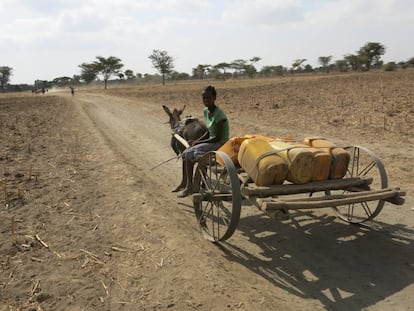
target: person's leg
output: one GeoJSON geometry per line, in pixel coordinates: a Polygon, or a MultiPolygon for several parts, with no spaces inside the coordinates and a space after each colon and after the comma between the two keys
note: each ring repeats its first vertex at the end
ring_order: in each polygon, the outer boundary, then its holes
{"type": "Polygon", "coordinates": [[[179,193],[178,193],[177,197],[185,197],[193,193],[193,172],[194,164],[192,161],[186,160],[184,161],[183,162],[183,167],[185,168],[186,184],[184,190],[179,193]]]}
{"type": "Polygon", "coordinates": [[[207,143],[202,143],[189,148],[183,152],[183,176],[186,176],[183,180],[183,185],[185,182],[185,187],[182,192],[181,192],[176,196],[180,197],[185,197],[193,193],[193,174],[195,162],[208,151],[216,150],[220,147],[220,143],[213,143],[215,144],[207,143]]]}
{"type": "Polygon", "coordinates": [[[182,163],[182,178],[180,183],[176,188],[171,191],[173,192],[177,192],[182,190],[186,188],[187,178],[187,171],[185,163],[185,160],[183,160],[182,163]]]}
{"type": "Polygon", "coordinates": [[[187,174],[186,163],[185,163],[192,155],[191,147],[183,151],[181,156],[182,158],[182,178],[180,184],[171,192],[177,192],[182,190],[186,188],[187,182],[187,174]]]}

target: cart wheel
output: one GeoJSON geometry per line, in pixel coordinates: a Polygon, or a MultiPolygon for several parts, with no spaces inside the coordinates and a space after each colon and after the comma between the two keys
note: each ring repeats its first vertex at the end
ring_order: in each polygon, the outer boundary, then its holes
{"type": "Polygon", "coordinates": [[[234,165],[230,158],[224,153],[219,151],[214,151],[208,153],[199,161],[195,172],[193,202],[196,217],[205,238],[213,242],[224,241],[231,237],[237,226],[240,218],[241,204],[241,199],[240,182],[234,165]],[[219,157],[221,161],[216,161],[216,157],[219,157]],[[222,166],[219,162],[223,163],[222,166]]]}
{"type": "MultiPolygon", "coordinates": [[[[350,146],[344,148],[350,153],[350,161],[346,176],[343,178],[357,177],[361,176],[374,178],[372,184],[369,186],[370,190],[376,190],[386,188],[388,184],[387,174],[383,165],[379,158],[374,153],[368,149],[360,146],[350,146]]],[[[350,223],[357,224],[365,222],[374,219],[381,211],[384,205],[385,201],[381,200],[376,201],[372,201],[357,203],[334,207],[337,213],[339,218],[350,223]]],[[[326,193],[330,194],[335,191],[329,191],[326,193]]],[[[342,193],[349,193],[349,191],[342,191],[342,193]]]]}

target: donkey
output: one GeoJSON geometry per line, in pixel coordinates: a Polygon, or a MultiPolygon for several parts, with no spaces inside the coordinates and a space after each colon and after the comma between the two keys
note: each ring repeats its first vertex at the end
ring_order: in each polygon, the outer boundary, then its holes
{"type": "Polygon", "coordinates": [[[162,107],[169,117],[169,123],[172,131],[171,146],[177,156],[185,150],[185,146],[175,138],[174,134],[177,134],[184,138],[187,141],[193,141],[202,138],[208,138],[208,132],[207,128],[204,123],[197,119],[188,116],[181,120],[181,115],[185,109],[186,105],[181,109],[174,108],[172,112],[170,110],[167,106],[163,105],[162,107]]]}

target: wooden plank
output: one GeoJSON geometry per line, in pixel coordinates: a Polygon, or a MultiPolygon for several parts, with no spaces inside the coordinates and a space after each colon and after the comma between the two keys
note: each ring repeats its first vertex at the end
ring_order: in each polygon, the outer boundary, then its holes
{"type": "MultiPolygon", "coordinates": [[[[400,193],[397,189],[382,189],[385,191],[372,193],[368,192],[363,192],[357,193],[356,197],[354,193],[342,195],[342,198],[336,198],[337,196],[333,199],[322,199],[325,197],[320,197],[319,200],[312,200],[315,198],[308,199],[310,198],[305,198],[301,201],[289,201],[273,199],[269,200],[262,200],[258,199],[257,204],[261,205],[260,209],[264,210],[285,209],[283,210],[296,209],[303,209],[324,208],[358,203],[381,200],[385,200],[400,196],[400,193]]],[[[401,195],[404,195],[403,191],[401,195]]]]}
{"type": "Polygon", "coordinates": [[[188,148],[189,146],[188,142],[182,137],[179,135],[175,133],[174,136],[185,148],[188,148]]]}
{"type": "Polygon", "coordinates": [[[248,197],[266,197],[274,195],[283,195],[303,193],[309,193],[322,191],[348,189],[348,188],[361,186],[364,188],[368,185],[372,183],[373,179],[371,178],[349,178],[345,179],[341,179],[329,180],[313,182],[305,184],[292,184],[272,185],[268,187],[250,186],[241,188],[242,194],[248,197]]]}
{"type": "MultiPolygon", "coordinates": [[[[290,198],[287,197],[282,199],[285,202],[297,202],[304,201],[308,202],[309,201],[330,200],[341,199],[345,197],[345,196],[348,198],[353,197],[357,197],[366,194],[370,194],[383,193],[389,191],[398,191],[401,189],[397,188],[385,188],[381,189],[367,191],[363,191],[338,194],[330,195],[318,196],[314,197],[290,198]]],[[[404,195],[406,194],[403,192],[398,192],[404,195]]]]}
{"type": "Polygon", "coordinates": [[[212,202],[217,201],[226,201],[231,202],[233,199],[233,197],[231,193],[208,193],[204,194],[196,193],[194,194],[193,195],[193,201],[198,203],[202,201],[208,201],[212,202]]]}

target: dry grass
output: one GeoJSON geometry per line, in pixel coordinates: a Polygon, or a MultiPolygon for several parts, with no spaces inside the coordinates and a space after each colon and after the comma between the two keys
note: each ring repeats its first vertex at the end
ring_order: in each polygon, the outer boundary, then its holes
{"type": "MultiPolygon", "coordinates": [[[[150,101],[157,105],[166,104],[180,106],[187,105],[187,111],[198,111],[200,103],[200,92],[208,84],[214,85],[218,91],[218,102],[233,118],[238,119],[242,114],[247,114],[270,126],[269,120],[273,120],[279,128],[288,128],[292,126],[306,131],[311,123],[314,130],[328,131],[332,128],[344,128],[359,131],[382,131],[384,135],[395,135],[408,136],[414,131],[414,70],[408,69],[395,72],[373,72],[332,75],[289,76],[269,79],[213,80],[168,83],[164,86],[157,84],[121,86],[109,88],[106,93],[137,100],[150,101]]],[[[83,92],[97,92],[94,88],[83,92]]]]}

